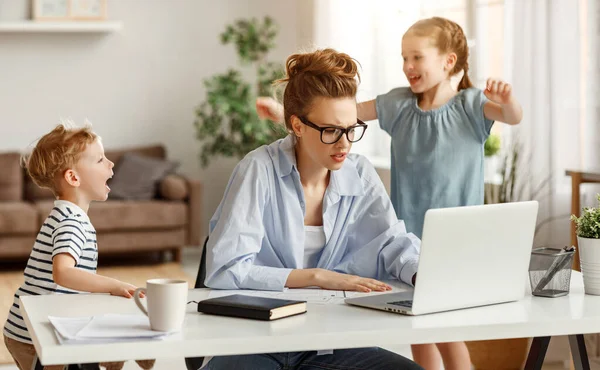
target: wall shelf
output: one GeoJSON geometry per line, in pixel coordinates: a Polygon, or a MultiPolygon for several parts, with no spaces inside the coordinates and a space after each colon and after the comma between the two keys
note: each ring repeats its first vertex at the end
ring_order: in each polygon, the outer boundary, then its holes
{"type": "Polygon", "coordinates": [[[122,22],[102,21],[93,21],[79,22],[71,21],[67,22],[25,21],[18,22],[0,22],[0,33],[108,33],[117,31],[122,28],[122,22]]]}

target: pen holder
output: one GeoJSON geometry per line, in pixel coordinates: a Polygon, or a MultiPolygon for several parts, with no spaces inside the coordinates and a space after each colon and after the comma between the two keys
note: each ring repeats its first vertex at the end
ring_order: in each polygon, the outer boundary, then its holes
{"type": "Polygon", "coordinates": [[[534,296],[551,297],[558,297],[567,295],[569,291],[571,275],[571,269],[574,253],[574,249],[570,250],[551,248],[537,248],[532,251],[529,269],[529,275],[532,293],[534,296]]]}

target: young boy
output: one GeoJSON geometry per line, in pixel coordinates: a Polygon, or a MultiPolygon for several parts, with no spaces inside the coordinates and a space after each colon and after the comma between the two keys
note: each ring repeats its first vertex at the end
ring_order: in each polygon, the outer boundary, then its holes
{"type": "MultiPolygon", "coordinates": [[[[38,234],[24,272],[24,283],[17,291],[4,328],[4,342],[19,369],[28,370],[37,362],[36,353],[22,316],[20,309],[19,297],[23,296],[61,293],[70,294],[82,292],[104,293],[131,298],[136,286],[114,279],[96,274],[98,253],[95,230],[87,215],[89,206],[92,201],[105,201],[110,190],[106,183],[108,179],[112,177],[114,164],[105,157],[101,140],[89,127],[77,128],[69,128],[59,124],[55,129],[41,138],[29,156],[24,158],[24,164],[30,176],[38,186],[52,190],[56,198],[54,207],[44,222],[38,234]]],[[[154,364],[153,360],[138,361],[141,368],[150,369],[154,364]]],[[[44,366],[44,370],[63,370],[63,365],[44,366]]],[[[111,368],[121,368],[123,363],[109,363],[101,365],[111,368]]]]}

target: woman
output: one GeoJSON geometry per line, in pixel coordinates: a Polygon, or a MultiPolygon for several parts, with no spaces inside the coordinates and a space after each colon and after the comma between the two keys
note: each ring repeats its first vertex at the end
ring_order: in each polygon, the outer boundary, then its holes
{"type": "MultiPolygon", "coordinates": [[[[277,83],[284,85],[284,117],[290,136],[249,153],[234,170],[221,203],[210,223],[210,236],[207,248],[207,275],[205,284],[212,288],[274,290],[315,286],[327,289],[367,292],[390,290],[390,286],[378,280],[397,279],[413,285],[417,267],[420,241],[413,234],[407,234],[403,222],[397,219],[390,200],[373,166],[362,156],[349,153],[352,143],[362,138],[367,125],[357,119],[356,98],[358,73],[355,61],[345,54],[327,49],[289,56],[286,67],[287,77],[277,83]]],[[[420,369],[417,365],[397,354],[378,348],[336,350],[332,354],[321,355],[315,351],[256,355],[214,357],[208,364],[208,369],[279,369],[283,367],[307,369],[420,369]]]]}

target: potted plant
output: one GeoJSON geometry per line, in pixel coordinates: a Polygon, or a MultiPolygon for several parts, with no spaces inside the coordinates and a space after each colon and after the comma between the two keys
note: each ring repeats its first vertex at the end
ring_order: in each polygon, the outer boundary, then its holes
{"type": "Polygon", "coordinates": [[[487,139],[484,144],[484,182],[491,184],[497,184],[499,181],[499,170],[498,166],[499,154],[501,147],[501,140],[499,135],[495,134],[491,134],[487,139]]]}
{"type": "Polygon", "coordinates": [[[577,236],[581,269],[583,276],[585,294],[600,295],[600,194],[597,194],[598,206],[593,208],[587,207],[583,208],[582,214],[579,218],[571,214],[571,220],[575,223],[577,236]]]}
{"type": "Polygon", "coordinates": [[[253,84],[244,81],[242,72],[230,68],[226,73],[216,75],[204,81],[206,89],[206,100],[197,107],[195,125],[197,137],[202,143],[200,158],[202,166],[206,167],[214,156],[236,157],[241,158],[249,152],[258,147],[267,144],[287,135],[285,127],[259,118],[255,108],[256,96],[271,96],[271,83],[284,75],[282,65],[267,61],[267,53],[275,46],[274,40],[278,32],[278,27],[270,17],[265,17],[261,22],[256,19],[241,19],[231,25],[227,25],[225,31],[220,35],[222,44],[234,44],[242,65],[254,68],[256,79],[253,84]]]}

